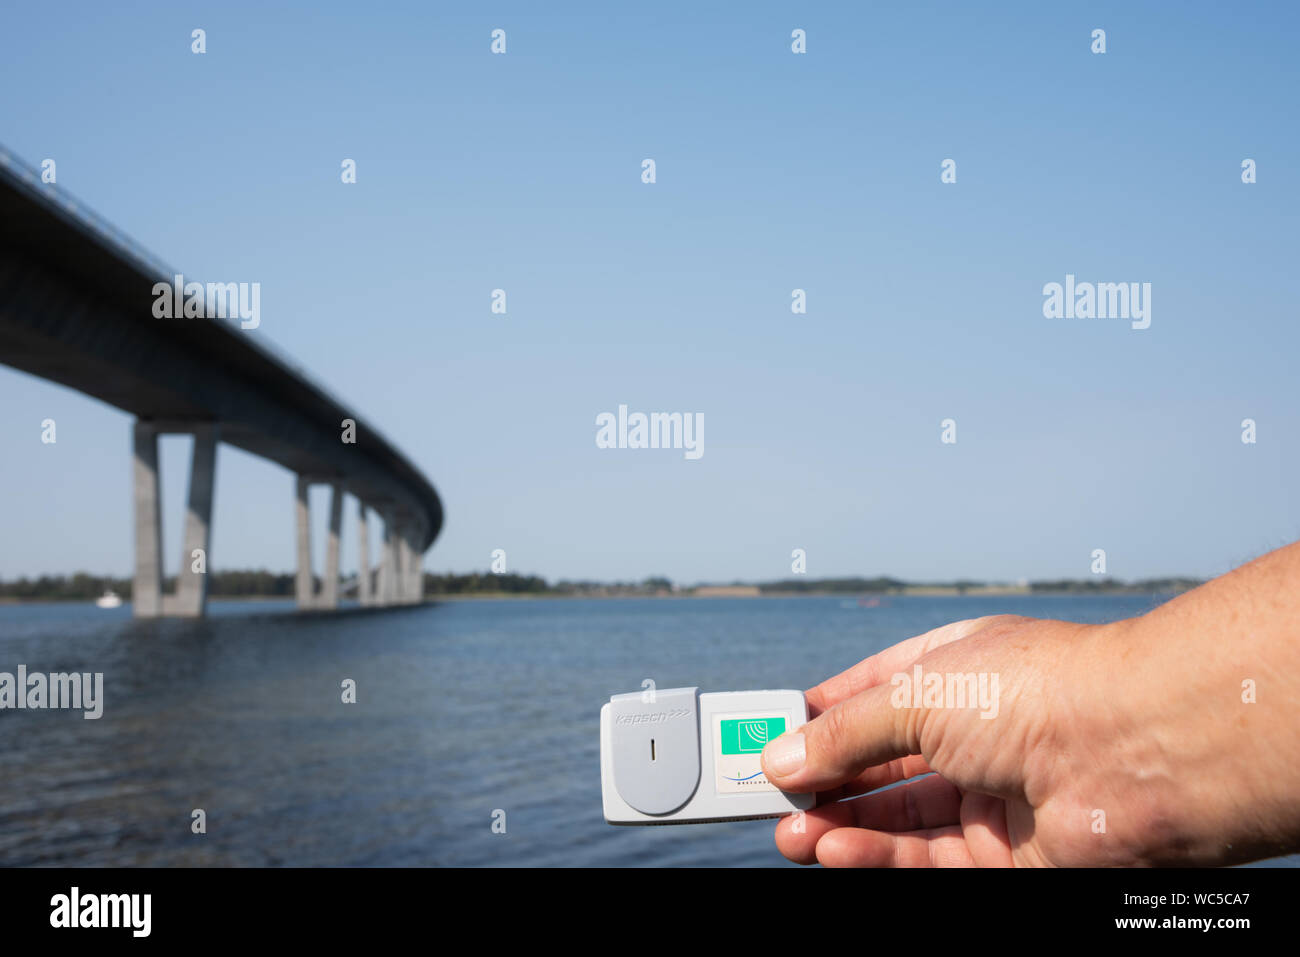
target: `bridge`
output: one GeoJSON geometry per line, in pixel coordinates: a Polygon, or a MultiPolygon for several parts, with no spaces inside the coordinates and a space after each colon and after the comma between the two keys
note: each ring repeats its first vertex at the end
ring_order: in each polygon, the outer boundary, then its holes
{"type": "Polygon", "coordinates": [[[336,609],[339,605],[339,554],[343,497],[349,493],[359,500],[360,574],[355,586],[361,605],[385,606],[416,603],[423,599],[422,553],[435,541],[444,520],[441,501],[431,482],[376,429],[268,346],[251,323],[228,318],[158,318],[161,283],[170,289],[180,275],[0,147],[0,363],[80,391],[136,416],[132,434],[134,533],[133,613],[138,617],[198,617],[205,613],[215,467],[219,444],[224,442],[278,463],[296,474],[296,599],[299,609],[336,609]],[[164,595],[161,533],[158,437],[171,432],[194,436],[177,591],[164,595]],[[331,487],[326,564],[318,591],[312,567],[308,491],[314,483],[331,487]],[[370,561],[368,523],[372,514],[384,523],[377,570],[370,561]]]}

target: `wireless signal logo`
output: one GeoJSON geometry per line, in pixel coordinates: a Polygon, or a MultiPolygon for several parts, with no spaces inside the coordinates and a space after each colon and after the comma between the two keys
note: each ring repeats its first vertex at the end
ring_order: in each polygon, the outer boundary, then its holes
{"type": "Polygon", "coordinates": [[[768,742],[785,732],[786,722],[785,717],[765,717],[725,720],[721,721],[720,734],[721,753],[725,755],[754,754],[760,753],[768,742]]]}
{"type": "Polygon", "coordinates": [[[742,751],[761,751],[767,742],[768,738],[768,724],[766,720],[757,721],[741,721],[738,730],[740,747],[742,751]]]}

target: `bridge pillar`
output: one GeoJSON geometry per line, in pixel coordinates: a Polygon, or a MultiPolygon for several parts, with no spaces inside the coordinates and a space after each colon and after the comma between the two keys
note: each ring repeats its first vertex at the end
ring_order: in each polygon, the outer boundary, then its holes
{"type": "Polygon", "coordinates": [[[296,481],[295,512],[296,520],[296,542],[297,564],[295,582],[295,595],[297,606],[300,610],[312,607],[314,603],[314,585],[311,560],[309,490],[309,481],[305,476],[299,475],[296,481]]]}
{"type": "Polygon", "coordinates": [[[409,527],[403,517],[397,529],[398,541],[397,547],[400,560],[399,593],[399,604],[410,604],[412,554],[408,537],[408,531],[409,527]]]}
{"type": "Polygon", "coordinates": [[[359,501],[359,548],[358,599],[361,605],[366,606],[372,604],[372,588],[371,567],[369,561],[369,538],[366,503],[359,501]]]}
{"type": "MultiPolygon", "coordinates": [[[[412,558],[412,582],[410,592],[410,599],[412,603],[419,604],[424,601],[424,589],[423,554],[412,544],[411,548],[412,558]]],[[[420,529],[416,532],[421,535],[424,531],[420,529]]]]}
{"type": "Polygon", "coordinates": [[[337,609],[339,604],[339,583],[340,539],[343,497],[343,490],[339,483],[335,482],[331,483],[331,501],[325,575],[322,583],[320,605],[329,609],[337,609]]]}
{"type": "Polygon", "coordinates": [[[215,425],[197,425],[192,427],[193,443],[189,489],[181,561],[175,599],[164,598],[164,612],[182,617],[200,617],[205,613],[208,590],[208,567],[216,456],[219,428],[215,425]]]}
{"type": "Polygon", "coordinates": [[[295,511],[297,565],[295,577],[295,599],[299,610],[316,609],[337,609],[339,605],[339,579],[341,520],[344,489],[339,481],[332,479],[315,479],[306,475],[299,475],[296,480],[295,511]],[[318,594],[315,584],[312,566],[309,492],[312,484],[325,484],[331,486],[331,497],[326,556],[326,567],[318,594]]]}
{"type": "Polygon", "coordinates": [[[200,617],[205,614],[208,589],[211,520],[215,477],[216,448],[221,434],[216,423],[137,420],[133,426],[133,487],[135,538],[135,562],[132,605],[134,617],[147,618],[163,616],[200,617]],[[159,475],[159,435],[167,433],[191,434],[194,439],[186,513],[183,530],[181,562],[175,595],[164,595],[161,535],[161,499],[159,475]]]}
{"type": "Polygon", "coordinates": [[[374,604],[381,607],[387,603],[387,579],[389,572],[387,533],[386,526],[380,533],[380,551],[376,574],[376,589],[374,597],[374,604]]]}
{"type": "Polygon", "coordinates": [[[392,510],[385,510],[383,514],[384,523],[383,536],[383,547],[379,572],[378,594],[376,604],[384,606],[393,604],[397,595],[396,582],[397,560],[395,539],[394,516],[392,510]]]}
{"type": "Polygon", "coordinates": [[[399,604],[406,604],[410,602],[412,556],[407,536],[408,528],[404,521],[398,527],[398,550],[401,573],[399,577],[399,604]]]}
{"type": "Polygon", "coordinates": [[[406,600],[408,559],[405,546],[404,529],[402,519],[399,515],[394,517],[392,544],[394,556],[393,592],[391,601],[395,604],[404,604],[406,600]]]}
{"type": "Polygon", "coordinates": [[[422,578],[421,557],[415,546],[415,540],[418,530],[414,525],[408,522],[402,526],[401,542],[403,558],[403,602],[407,604],[416,604],[422,600],[422,578]]]}
{"type": "Polygon", "coordinates": [[[136,421],[133,428],[133,486],[135,541],[135,560],[132,603],[134,618],[157,618],[162,612],[161,525],[158,467],[158,433],[151,423],[136,421]]]}

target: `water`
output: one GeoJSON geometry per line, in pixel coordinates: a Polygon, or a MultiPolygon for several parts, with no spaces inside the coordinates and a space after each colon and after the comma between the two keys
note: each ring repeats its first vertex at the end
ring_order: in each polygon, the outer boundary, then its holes
{"type": "Polygon", "coordinates": [[[661,828],[610,827],[601,816],[597,713],[610,694],[637,690],[648,676],[661,688],[697,684],[703,691],[810,686],[885,646],[952,620],[1002,612],[1098,622],[1139,614],[1154,605],[1149,597],[1015,597],[893,598],[872,609],[839,598],[460,601],[391,611],[298,616],[288,603],[213,603],[206,621],[132,621],[129,607],[109,612],[85,605],[0,606],[0,671],[103,671],[105,715],[90,722],[74,711],[0,711],[0,865],[782,865],[768,821],[661,828]],[[207,834],[191,834],[191,811],[206,811],[207,834]],[[355,679],[358,703],[341,703],[341,682],[355,679]],[[492,832],[493,814],[505,811],[506,834],[492,832]]]}

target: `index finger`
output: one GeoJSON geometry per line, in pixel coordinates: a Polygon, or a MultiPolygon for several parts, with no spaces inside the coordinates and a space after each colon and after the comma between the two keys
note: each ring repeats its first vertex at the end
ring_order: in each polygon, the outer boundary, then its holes
{"type": "Polygon", "coordinates": [[[875,654],[807,691],[805,695],[808,704],[809,718],[813,718],[840,702],[887,681],[895,674],[906,671],[922,656],[937,647],[963,638],[980,630],[996,619],[1010,616],[985,616],[980,618],[956,621],[900,642],[875,654]]]}

